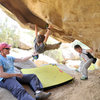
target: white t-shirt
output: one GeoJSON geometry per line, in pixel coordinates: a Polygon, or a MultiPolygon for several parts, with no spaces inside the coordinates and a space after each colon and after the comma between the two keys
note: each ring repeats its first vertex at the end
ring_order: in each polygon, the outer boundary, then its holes
{"type": "Polygon", "coordinates": [[[82,49],[82,53],[80,54],[79,54],[81,61],[85,62],[89,60],[89,57],[86,55],[87,53],[85,49],[82,49]]]}

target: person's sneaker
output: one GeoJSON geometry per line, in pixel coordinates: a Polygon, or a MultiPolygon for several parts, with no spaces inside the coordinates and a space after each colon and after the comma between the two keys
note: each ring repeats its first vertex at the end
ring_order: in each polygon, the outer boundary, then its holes
{"type": "Polygon", "coordinates": [[[87,80],[89,78],[87,77],[83,77],[83,76],[79,79],[83,80],[87,80]]]}
{"type": "Polygon", "coordinates": [[[48,99],[47,98],[52,94],[50,92],[46,93],[46,92],[41,91],[38,93],[36,93],[36,100],[48,99]]]}

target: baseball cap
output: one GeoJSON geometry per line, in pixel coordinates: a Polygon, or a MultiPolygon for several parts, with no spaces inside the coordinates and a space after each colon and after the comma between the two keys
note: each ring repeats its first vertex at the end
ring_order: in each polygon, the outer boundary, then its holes
{"type": "Polygon", "coordinates": [[[10,48],[12,46],[6,43],[0,43],[0,51],[4,49],[5,48],[10,48]]]}

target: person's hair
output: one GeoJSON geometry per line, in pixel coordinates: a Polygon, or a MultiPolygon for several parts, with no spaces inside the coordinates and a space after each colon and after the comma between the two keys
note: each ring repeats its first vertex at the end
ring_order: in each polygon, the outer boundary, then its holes
{"type": "Polygon", "coordinates": [[[39,31],[39,35],[43,35],[46,34],[46,30],[44,29],[43,29],[39,31]]]}
{"type": "Polygon", "coordinates": [[[44,35],[38,35],[37,40],[38,43],[42,43],[44,41],[45,37],[44,35]]]}
{"type": "Polygon", "coordinates": [[[74,49],[81,48],[81,46],[80,45],[76,45],[75,44],[74,49]]]}

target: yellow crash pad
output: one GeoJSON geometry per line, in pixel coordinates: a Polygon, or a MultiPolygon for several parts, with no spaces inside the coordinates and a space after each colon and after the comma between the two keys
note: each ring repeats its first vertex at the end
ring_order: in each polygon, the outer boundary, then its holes
{"type": "Polygon", "coordinates": [[[33,73],[37,75],[41,82],[43,86],[43,88],[46,88],[54,86],[59,85],[66,82],[71,81],[73,78],[71,76],[60,69],[55,65],[44,65],[46,66],[36,68],[24,69],[23,69],[20,71],[24,74],[33,74],[33,73]]]}
{"type": "Polygon", "coordinates": [[[90,70],[95,70],[95,65],[94,64],[90,64],[92,65],[87,69],[90,70]]]}

